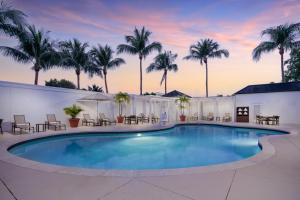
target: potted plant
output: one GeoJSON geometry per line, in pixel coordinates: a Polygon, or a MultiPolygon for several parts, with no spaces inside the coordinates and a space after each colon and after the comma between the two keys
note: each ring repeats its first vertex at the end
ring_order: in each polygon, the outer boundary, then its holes
{"type": "Polygon", "coordinates": [[[126,93],[124,93],[120,92],[116,94],[114,98],[115,102],[118,104],[119,108],[119,115],[117,117],[117,122],[119,123],[123,123],[124,119],[124,116],[122,114],[122,108],[124,103],[129,103],[130,101],[130,96],[126,93]]]}
{"type": "Polygon", "coordinates": [[[70,127],[78,127],[79,121],[81,119],[77,118],[76,118],[78,114],[82,111],[84,110],[80,107],[75,105],[75,104],[69,107],[64,108],[64,110],[65,114],[71,116],[70,120],[69,118],[70,127]]]}
{"type": "Polygon", "coordinates": [[[186,117],[184,113],[184,111],[187,105],[189,105],[190,100],[189,98],[185,96],[182,96],[175,100],[175,102],[178,103],[178,106],[180,110],[180,121],[184,122],[185,120],[186,122],[186,117]]]}

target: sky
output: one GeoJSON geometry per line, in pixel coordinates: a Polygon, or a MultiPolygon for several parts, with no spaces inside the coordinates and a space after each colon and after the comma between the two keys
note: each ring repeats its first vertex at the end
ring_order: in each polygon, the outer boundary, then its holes
{"type": "MultiPolygon", "coordinates": [[[[125,42],[124,35],[131,35],[135,27],[140,28],[144,26],[151,31],[150,42],[156,41],[161,43],[164,50],[170,50],[178,55],[176,62],[179,68],[177,73],[172,72],[168,74],[168,91],[176,89],[193,96],[205,96],[205,68],[199,62],[182,59],[188,54],[190,45],[202,39],[210,38],[219,43],[221,48],[227,49],[230,53],[229,58],[215,59],[208,60],[208,67],[209,95],[230,95],[248,85],[275,82],[280,82],[280,58],[277,51],[262,55],[260,62],[252,61],[252,50],[262,41],[269,38],[261,38],[261,31],[267,28],[286,23],[300,22],[300,0],[190,0],[186,1],[174,0],[153,0],[149,1],[135,0],[42,0],[10,0],[9,3],[14,7],[26,13],[29,24],[34,24],[39,28],[50,31],[50,37],[59,41],[77,38],[83,42],[88,42],[90,47],[99,44],[103,45],[108,44],[115,50],[117,45],[125,42]]],[[[127,63],[114,70],[108,72],[108,86],[111,93],[115,93],[120,91],[139,94],[139,63],[138,56],[122,54],[114,56],[124,58],[127,63]]],[[[20,64],[7,57],[0,55],[0,80],[27,83],[32,84],[34,80],[34,72],[31,68],[33,64],[20,64]]],[[[144,75],[144,81],[143,92],[164,92],[164,86],[159,84],[163,72],[146,73],[145,69],[158,53],[154,52],[143,61],[144,75]]],[[[53,78],[60,79],[64,78],[76,83],[76,76],[73,70],[52,69],[46,72],[40,71],[39,84],[44,85],[46,80],[53,78]]],[[[81,86],[86,87],[93,84],[104,86],[104,81],[99,77],[90,78],[85,74],[81,74],[81,86]]],[[[13,46],[17,44],[15,40],[0,34],[0,45],[13,46]]],[[[289,58],[287,53],[284,58],[289,58]]]]}

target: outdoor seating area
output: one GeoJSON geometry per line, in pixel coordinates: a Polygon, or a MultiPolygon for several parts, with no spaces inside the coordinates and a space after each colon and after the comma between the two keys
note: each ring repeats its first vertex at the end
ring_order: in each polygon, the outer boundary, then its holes
{"type": "MultiPolygon", "coordinates": [[[[26,120],[25,115],[15,115],[13,116],[14,120],[11,124],[12,124],[12,133],[15,134],[18,132],[21,134],[24,133],[28,133],[33,132],[31,133],[40,132],[44,132],[48,130],[55,130],[53,131],[62,130],[66,130],[67,128],[66,124],[64,124],[60,121],[56,120],[56,118],[55,114],[47,114],[46,117],[47,119],[48,120],[43,123],[36,123],[35,126],[31,123],[26,120]]],[[[2,125],[1,127],[1,134],[2,132],[2,125]]],[[[0,120],[1,123],[0,124],[3,122],[0,120]]]]}
{"type": "Polygon", "coordinates": [[[280,116],[272,115],[274,116],[265,116],[257,115],[256,118],[256,122],[257,124],[274,125],[279,125],[279,120],[280,116]]]}

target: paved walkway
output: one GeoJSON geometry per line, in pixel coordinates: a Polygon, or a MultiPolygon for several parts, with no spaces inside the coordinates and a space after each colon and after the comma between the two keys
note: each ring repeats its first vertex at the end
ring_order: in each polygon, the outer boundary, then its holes
{"type": "MultiPolygon", "coordinates": [[[[268,141],[275,147],[276,151],[274,155],[270,158],[247,167],[211,172],[206,172],[194,174],[187,174],[162,176],[132,177],[89,176],[79,175],[65,174],[54,172],[45,172],[18,166],[6,162],[0,161],[0,199],[5,200],[105,200],[201,200],[296,200],[300,200],[300,134],[286,135],[272,138],[268,141]]],[[[289,125],[279,127],[285,129],[300,131],[300,126],[289,125]]],[[[0,137],[0,143],[15,137],[20,137],[7,134],[0,137]]]]}

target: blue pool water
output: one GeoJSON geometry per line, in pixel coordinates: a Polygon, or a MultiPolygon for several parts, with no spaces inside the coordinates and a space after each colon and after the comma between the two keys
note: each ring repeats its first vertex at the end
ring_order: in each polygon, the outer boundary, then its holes
{"type": "Polygon", "coordinates": [[[185,168],[185,167],[204,166],[241,160],[256,154],[262,150],[258,144],[258,138],[266,135],[283,134],[283,132],[255,129],[250,129],[208,125],[181,125],[168,130],[139,133],[114,134],[86,133],[62,136],[55,136],[31,141],[19,144],[9,149],[9,152],[21,157],[32,160],[47,163],[65,166],[100,169],[128,169],[126,170],[185,168]]]}

